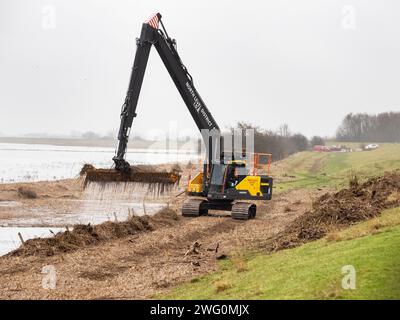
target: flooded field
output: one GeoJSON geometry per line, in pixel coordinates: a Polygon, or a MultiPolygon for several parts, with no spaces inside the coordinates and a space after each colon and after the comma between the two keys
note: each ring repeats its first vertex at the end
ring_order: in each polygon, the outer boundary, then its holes
{"type": "Polygon", "coordinates": [[[168,204],[159,200],[143,202],[134,198],[129,201],[128,200],[114,199],[103,201],[96,199],[57,200],[57,206],[60,208],[58,213],[52,207],[47,208],[43,207],[21,208],[27,214],[22,217],[17,217],[5,219],[0,219],[0,234],[2,231],[1,227],[29,227],[34,226],[50,228],[57,227],[72,226],[76,224],[98,224],[107,221],[112,221],[116,220],[121,221],[125,220],[129,214],[132,214],[140,216],[145,214],[152,215],[168,204]]]}
{"type": "MultiPolygon", "coordinates": [[[[90,163],[98,167],[110,167],[113,165],[112,158],[114,155],[114,148],[96,147],[64,146],[25,144],[0,143],[0,183],[42,181],[73,178],[77,176],[83,164],[90,163]]],[[[128,150],[127,159],[132,164],[157,164],[193,160],[198,158],[197,153],[189,150],[141,149],[128,150]]]]}
{"type": "MultiPolygon", "coordinates": [[[[112,166],[113,148],[97,147],[63,146],[0,143],[0,256],[20,246],[21,242],[18,236],[19,231],[25,240],[37,237],[52,236],[51,230],[55,233],[67,227],[71,227],[77,224],[99,224],[106,221],[125,221],[129,215],[152,215],[168,205],[171,196],[177,193],[179,187],[162,195],[156,195],[145,185],[125,185],[96,188],[92,186],[83,189],[80,180],[76,179],[83,164],[90,163],[98,167],[108,168],[112,166]],[[36,196],[32,198],[27,198],[20,194],[21,187],[29,190],[36,196]]],[[[127,156],[127,160],[132,164],[164,164],[191,160],[195,162],[198,156],[195,152],[174,150],[154,149],[136,149],[130,151],[127,156]]]]}
{"type": "MultiPolygon", "coordinates": [[[[20,232],[24,240],[39,237],[47,237],[67,227],[72,228],[75,224],[95,225],[108,221],[114,221],[119,222],[127,220],[129,216],[134,215],[138,216],[155,214],[168,205],[172,193],[167,193],[155,197],[154,193],[149,193],[144,185],[137,186],[133,185],[117,185],[98,189],[93,184],[76,194],[76,190],[80,189],[77,179],[75,182],[64,180],[60,182],[42,182],[32,183],[28,185],[34,185],[43,192],[38,194],[38,199],[18,199],[17,191],[9,191],[9,193],[0,192],[1,197],[9,197],[10,201],[0,199],[0,256],[20,246],[21,242],[18,235],[20,232]],[[76,189],[68,189],[68,183],[75,185],[76,189]],[[46,194],[51,189],[53,193],[46,194]]],[[[18,184],[3,185],[6,189],[18,184]]],[[[172,195],[178,191],[174,188],[172,195]]]]}
{"type": "Polygon", "coordinates": [[[168,205],[166,197],[155,199],[146,199],[146,193],[144,192],[108,193],[106,194],[89,189],[88,192],[84,192],[81,199],[53,199],[49,202],[28,204],[15,201],[0,201],[0,236],[0,256],[19,247],[21,244],[18,234],[20,232],[24,240],[26,240],[37,237],[51,237],[55,233],[68,227],[71,228],[77,224],[88,224],[95,225],[107,221],[124,221],[131,215],[135,215],[140,216],[145,214],[152,215],[168,205]],[[2,211],[8,209],[16,214],[12,217],[2,217],[2,211]]]}

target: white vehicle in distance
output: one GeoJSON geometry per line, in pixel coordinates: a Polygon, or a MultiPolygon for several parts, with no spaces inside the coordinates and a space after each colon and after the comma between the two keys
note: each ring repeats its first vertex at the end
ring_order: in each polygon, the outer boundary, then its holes
{"type": "Polygon", "coordinates": [[[365,145],[364,150],[369,151],[377,149],[379,146],[380,145],[374,144],[370,144],[366,146],[365,145]]]}

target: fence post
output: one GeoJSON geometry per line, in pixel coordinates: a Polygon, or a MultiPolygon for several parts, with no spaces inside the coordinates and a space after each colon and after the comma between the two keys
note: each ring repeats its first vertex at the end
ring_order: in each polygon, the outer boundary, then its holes
{"type": "Polygon", "coordinates": [[[18,235],[20,240],[22,244],[24,244],[24,240],[20,232],[18,232],[18,235]]]}

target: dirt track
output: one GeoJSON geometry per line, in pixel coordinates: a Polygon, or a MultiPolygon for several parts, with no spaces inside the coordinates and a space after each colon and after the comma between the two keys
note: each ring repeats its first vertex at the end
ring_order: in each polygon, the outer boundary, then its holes
{"type": "MultiPolygon", "coordinates": [[[[251,248],[264,239],[279,232],[292,221],[311,207],[311,195],[301,191],[292,191],[283,195],[277,195],[267,206],[260,204],[257,219],[244,222],[218,216],[207,216],[194,219],[181,218],[171,225],[124,238],[110,241],[103,244],[86,247],[73,252],[60,254],[50,257],[33,256],[29,257],[0,257],[0,298],[5,299],[37,298],[86,299],[118,299],[150,298],[155,294],[167,291],[173,286],[215,269],[217,265],[217,255],[225,254],[231,255],[238,249],[244,246],[251,248]],[[48,265],[54,265],[57,272],[57,286],[55,290],[43,289],[41,269],[48,265]],[[195,241],[201,244],[198,254],[185,254],[195,241]],[[218,254],[208,249],[214,249],[219,242],[218,254]]],[[[174,204],[176,211],[180,206],[182,199],[174,204]]]]}

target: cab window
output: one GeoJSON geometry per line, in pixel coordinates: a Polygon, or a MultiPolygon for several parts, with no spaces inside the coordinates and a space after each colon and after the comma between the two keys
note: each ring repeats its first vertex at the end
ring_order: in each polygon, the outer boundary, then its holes
{"type": "Polygon", "coordinates": [[[222,185],[223,183],[225,173],[226,165],[222,164],[216,164],[215,166],[214,164],[211,180],[211,184],[214,185],[222,185]]]}

